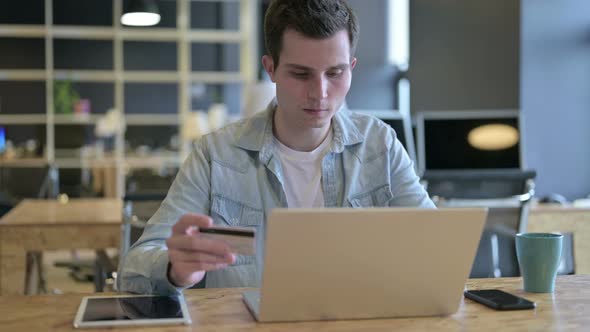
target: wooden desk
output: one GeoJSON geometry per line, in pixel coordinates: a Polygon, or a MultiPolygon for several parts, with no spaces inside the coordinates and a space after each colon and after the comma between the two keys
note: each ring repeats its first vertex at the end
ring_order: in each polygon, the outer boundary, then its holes
{"type": "Polygon", "coordinates": [[[19,294],[25,294],[26,252],[35,251],[88,248],[93,249],[119,248],[120,244],[122,221],[122,202],[117,199],[74,199],[65,204],[54,200],[24,200],[0,220],[0,295],[19,294]]]}
{"type": "MultiPolygon", "coordinates": [[[[396,331],[478,331],[482,330],[515,331],[590,330],[590,276],[575,275],[558,277],[555,294],[543,294],[523,293],[520,278],[488,279],[470,279],[467,285],[468,289],[489,288],[499,288],[530,299],[537,303],[537,308],[533,310],[513,311],[496,311],[464,298],[457,313],[451,316],[443,317],[411,318],[287,323],[271,323],[259,324],[254,321],[241,299],[241,294],[245,289],[203,289],[187,290],[185,294],[193,322],[191,326],[146,327],[113,329],[127,332],[142,331],[277,331],[396,331]]],[[[0,326],[7,331],[77,331],[72,326],[76,311],[83,295],[27,296],[0,296],[0,326]]]]}
{"type": "Polygon", "coordinates": [[[527,231],[532,232],[570,232],[574,234],[574,248],[575,270],[576,274],[590,274],[590,208],[581,208],[568,206],[552,205],[538,205],[532,207],[529,216],[527,231]]]}

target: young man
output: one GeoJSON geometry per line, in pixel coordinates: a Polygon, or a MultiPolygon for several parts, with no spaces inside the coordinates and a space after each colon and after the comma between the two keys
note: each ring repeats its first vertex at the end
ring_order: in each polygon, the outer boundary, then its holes
{"type": "Polygon", "coordinates": [[[261,59],[265,69],[276,84],[276,97],[266,111],[198,139],[161,206],[150,220],[141,238],[130,250],[121,265],[118,281],[119,290],[146,293],[171,293],[196,284],[206,276],[206,287],[235,287],[258,286],[261,257],[234,255],[225,243],[200,237],[198,229],[212,224],[255,227],[258,234],[257,253],[262,253],[265,221],[269,211],[276,207],[309,207],[434,206],[415,174],[412,163],[392,129],[375,118],[351,113],[342,107],[351,82],[351,73],[357,61],[354,55],[358,37],[357,19],[349,6],[342,0],[275,0],[270,6],[265,17],[265,41],[267,54],[261,59]]]}

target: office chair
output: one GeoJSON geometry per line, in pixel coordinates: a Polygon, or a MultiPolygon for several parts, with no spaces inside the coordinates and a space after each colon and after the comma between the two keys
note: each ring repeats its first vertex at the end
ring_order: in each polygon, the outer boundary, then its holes
{"type": "Polygon", "coordinates": [[[559,275],[570,275],[575,274],[575,263],[574,254],[575,256],[574,247],[574,240],[573,233],[569,232],[565,232],[567,233],[562,233],[564,237],[563,239],[562,254],[560,262],[557,273],[559,275]]]}
{"type": "MultiPolygon", "coordinates": [[[[163,193],[129,194],[124,197],[123,218],[123,224],[121,238],[121,245],[118,256],[109,258],[103,250],[97,251],[97,259],[94,272],[94,283],[96,292],[102,292],[107,284],[116,285],[116,277],[117,267],[123,256],[125,256],[129,249],[141,236],[145,228],[148,221],[157,210],[167,193],[163,193]]],[[[205,284],[205,278],[204,280],[191,288],[204,288],[205,284]]]]}
{"type": "Polygon", "coordinates": [[[0,218],[10,211],[14,206],[14,202],[13,204],[14,199],[13,198],[9,196],[9,194],[5,192],[0,189],[0,218]]]}
{"type": "Polygon", "coordinates": [[[535,170],[495,169],[493,170],[427,170],[422,177],[427,186],[427,190],[433,199],[486,199],[511,198],[517,195],[530,195],[533,187],[536,174],[535,170]]]}
{"type": "MultiPolygon", "coordinates": [[[[123,224],[121,238],[121,246],[117,257],[109,258],[104,251],[97,251],[97,258],[94,275],[95,290],[99,292],[103,291],[107,283],[116,285],[116,273],[118,264],[125,255],[130,247],[140,238],[147,223],[160,206],[166,195],[174,179],[177,170],[171,171],[170,173],[161,175],[157,174],[150,170],[137,170],[126,180],[127,193],[123,200],[123,224]]],[[[191,288],[204,288],[205,284],[205,278],[204,280],[191,288]]]]}
{"type": "MultiPolygon", "coordinates": [[[[89,174],[87,169],[77,168],[63,168],[58,170],[59,174],[59,193],[64,194],[71,198],[87,198],[100,196],[100,194],[93,191],[87,180],[89,174]]],[[[54,267],[60,267],[70,269],[70,276],[77,281],[92,281],[93,279],[94,260],[83,260],[78,257],[78,251],[74,249],[71,252],[72,259],[64,260],[54,262],[54,267]]]]}
{"type": "MultiPolygon", "coordinates": [[[[142,193],[144,196],[152,194],[151,198],[156,202],[148,202],[139,204],[144,208],[149,210],[141,215],[142,219],[147,221],[159,206],[160,202],[164,197],[173,180],[173,174],[165,174],[162,176],[150,169],[136,169],[129,174],[126,180],[126,192],[131,195],[123,199],[126,203],[135,198],[134,193],[142,193]]],[[[105,250],[95,250],[96,258],[83,260],[75,258],[73,259],[55,262],[55,266],[69,269],[71,278],[81,282],[93,282],[95,285],[95,291],[100,293],[105,287],[105,283],[111,280],[111,273],[116,271],[117,259],[110,258],[105,250]]],[[[60,189],[63,193],[64,189],[69,196],[78,197],[87,197],[92,196],[89,189],[82,184],[83,173],[79,170],[61,170],[60,183],[60,189]],[[65,180],[63,176],[67,177],[65,180]]],[[[142,234],[143,228],[130,227],[133,229],[133,238],[136,239],[142,234]]]]}
{"type": "Polygon", "coordinates": [[[109,257],[104,250],[96,250],[97,256],[94,266],[93,279],[96,292],[103,292],[107,284],[116,286],[117,268],[121,258],[125,256],[129,249],[142,235],[148,221],[151,217],[156,212],[166,195],[166,191],[159,193],[133,194],[126,195],[123,199],[123,226],[121,230],[121,243],[118,254],[113,257],[109,257]]]}
{"type": "MultiPolygon", "coordinates": [[[[425,172],[423,179],[431,196],[437,205],[443,207],[458,207],[462,206],[483,207],[489,207],[488,216],[471,272],[471,277],[504,277],[520,275],[515,248],[515,235],[520,232],[526,232],[527,228],[530,206],[534,193],[534,179],[537,173],[533,170],[485,170],[481,171],[433,171],[425,172]]],[[[562,256],[558,274],[575,274],[573,243],[574,239],[572,233],[564,233],[562,256]]]]}
{"type": "Polygon", "coordinates": [[[516,235],[520,226],[526,222],[521,219],[521,211],[523,208],[519,206],[512,207],[488,207],[488,215],[470,274],[470,278],[510,277],[520,276],[520,272],[516,254],[515,241],[516,235]]]}
{"type": "Polygon", "coordinates": [[[59,194],[67,194],[71,198],[81,198],[96,197],[100,194],[93,191],[90,184],[90,174],[88,169],[74,168],[63,168],[59,170],[59,194]]]}
{"type": "Polygon", "coordinates": [[[428,192],[439,207],[488,207],[488,215],[470,275],[471,278],[505,277],[520,275],[516,254],[515,243],[516,234],[526,231],[530,205],[534,192],[534,179],[537,173],[532,170],[471,170],[467,171],[426,171],[423,177],[428,192]]]}
{"type": "Polygon", "coordinates": [[[0,202],[7,212],[13,207],[17,205],[21,200],[26,199],[55,198],[58,190],[59,176],[55,168],[47,164],[36,167],[25,167],[9,165],[4,165],[0,166],[0,202]]]}

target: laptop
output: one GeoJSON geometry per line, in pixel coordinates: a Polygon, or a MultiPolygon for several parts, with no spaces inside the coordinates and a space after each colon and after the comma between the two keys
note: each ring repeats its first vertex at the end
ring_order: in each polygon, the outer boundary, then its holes
{"type": "Polygon", "coordinates": [[[273,209],[267,219],[264,265],[260,290],[244,292],[243,300],[254,317],[261,322],[355,319],[447,315],[452,314],[458,310],[467,278],[471,269],[487,214],[487,208],[418,209],[414,208],[373,208],[369,209],[327,208],[323,209],[273,209]]]}

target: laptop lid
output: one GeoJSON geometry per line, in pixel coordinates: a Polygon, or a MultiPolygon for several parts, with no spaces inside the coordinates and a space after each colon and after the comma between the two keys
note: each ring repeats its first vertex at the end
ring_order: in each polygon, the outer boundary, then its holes
{"type": "Polygon", "coordinates": [[[444,315],[452,314],[457,311],[467,277],[471,268],[487,213],[486,208],[430,209],[395,208],[351,209],[334,208],[330,209],[276,209],[271,212],[267,223],[264,265],[258,321],[286,321],[352,319],[444,315]]]}

